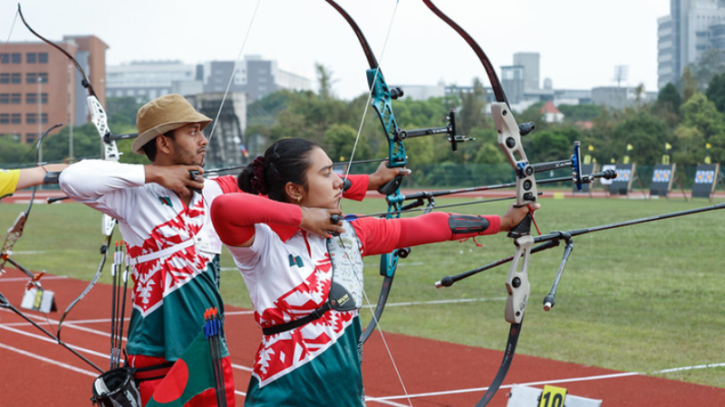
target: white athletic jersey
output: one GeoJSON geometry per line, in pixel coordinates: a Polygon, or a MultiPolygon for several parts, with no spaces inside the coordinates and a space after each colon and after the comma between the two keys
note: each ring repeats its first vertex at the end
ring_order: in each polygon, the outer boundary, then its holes
{"type": "MultiPolygon", "coordinates": [[[[300,230],[285,242],[267,224],[256,224],[254,242],[251,247],[228,247],[242,274],[254,305],[256,322],[262,327],[282,324],[307,315],[324,304],[327,299],[332,277],[332,269],[324,238],[300,230]]],[[[330,310],[321,317],[299,328],[273,335],[264,335],[256,358],[252,374],[259,382],[260,388],[308,363],[320,355],[340,338],[358,315],[357,310],[343,312],[330,310]]]]}

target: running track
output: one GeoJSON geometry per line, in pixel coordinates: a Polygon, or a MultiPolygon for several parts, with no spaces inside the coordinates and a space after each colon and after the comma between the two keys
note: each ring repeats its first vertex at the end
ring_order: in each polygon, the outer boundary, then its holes
{"type": "MultiPolygon", "coordinates": [[[[410,396],[410,403],[406,398],[380,336],[376,333],[365,347],[363,371],[369,406],[474,406],[495,373],[501,360],[502,352],[387,333],[385,337],[410,396]]],[[[56,406],[61,407],[89,406],[92,379],[97,376],[96,371],[38,331],[9,310],[0,309],[0,407],[56,406]]],[[[517,354],[503,387],[489,405],[501,407],[506,405],[510,384],[517,383],[541,388],[546,383],[568,388],[569,394],[603,400],[603,406],[725,406],[725,389],[704,386],[645,376],[631,372],[622,372],[549,360],[517,354]]],[[[103,369],[108,367],[111,286],[98,284],[75,308],[64,323],[62,339],[103,369]]],[[[250,311],[233,307],[227,307],[227,328],[237,393],[237,405],[242,406],[252,363],[261,332],[255,325],[250,311]]],[[[56,276],[44,276],[43,287],[55,292],[58,306],[61,310],[82,291],[87,282],[56,276]]],[[[0,291],[18,308],[25,280],[19,272],[10,271],[0,278],[0,291]]],[[[50,313],[47,320],[41,313],[27,312],[29,316],[54,333],[59,313],[50,313]]]]}

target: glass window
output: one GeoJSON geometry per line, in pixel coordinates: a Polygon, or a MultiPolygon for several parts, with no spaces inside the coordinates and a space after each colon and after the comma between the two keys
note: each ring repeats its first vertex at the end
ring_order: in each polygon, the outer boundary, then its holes
{"type": "Polygon", "coordinates": [[[10,120],[10,115],[8,114],[0,114],[0,124],[9,124],[10,120]]]}
{"type": "Polygon", "coordinates": [[[26,103],[29,104],[37,104],[37,93],[27,93],[26,96],[26,103]]]}
{"type": "Polygon", "coordinates": [[[22,54],[20,53],[13,53],[12,52],[11,57],[12,64],[21,64],[22,62],[22,54]]]}
{"type": "Polygon", "coordinates": [[[26,73],[26,83],[29,84],[33,84],[37,83],[37,74],[35,73],[26,73]]]}
{"type": "Polygon", "coordinates": [[[48,102],[48,93],[42,93],[41,96],[41,103],[43,104],[47,104],[48,102]]]}
{"type": "Polygon", "coordinates": [[[10,81],[10,74],[8,73],[0,73],[0,84],[8,84],[10,81]]]}
{"type": "Polygon", "coordinates": [[[41,81],[41,82],[45,84],[49,82],[48,73],[38,73],[38,77],[41,81]]]}
{"type": "Polygon", "coordinates": [[[10,55],[6,53],[5,53],[1,55],[0,59],[0,63],[3,64],[9,64],[10,60],[10,55]]]}
{"type": "Polygon", "coordinates": [[[27,113],[26,116],[26,124],[36,124],[37,120],[37,114],[33,113],[27,113]]]}
{"type": "Polygon", "coordinates": [[[31,64],[35,64],[37,59],[37,54],[35,53],[27,53],[26,56],[26,63],[31,64]]]}
{"type": "Polygon", "coordinates": [[[48,63],[48,53],[38,53],[38,62],[41,63],[48,63]]]}
{"type": "Polygon", "coordinates": [[[11,76],[11,83],[15,84],[19,84],[22,83],[22,74],[20,73],[12,73],[11,76]]]}
{"type": "Polygon", "coordinates": [[[9,104],[10,100],[10,95],[7,93],[1,93],[0,96],[0,104],[9,104]]]}
{"type": "Polygon", "coordinates": [[[21,93],[12,93],[11,96],[11,104],[21,104],[22,102],[21,93]]]}
{"type": "Polygon", "coordinates": [[[22,120],[22,115],[19,113],[15,114],[12,114],[11,117],[11,123],[14,124],[21,124],[22,120]]]}
{"type": "Polygon", "coordinates": [[[48,114],[46,113],[42,113],[41,116],[41,123],[46,124],[48,123],[48,114]]]}
{"type": "Polygon", "coordinates": [[[37,138],[37,134],[35,133],[27,133],[25,138],[25,142],[27,143],[31,143],[35,142],[37,138]]]}

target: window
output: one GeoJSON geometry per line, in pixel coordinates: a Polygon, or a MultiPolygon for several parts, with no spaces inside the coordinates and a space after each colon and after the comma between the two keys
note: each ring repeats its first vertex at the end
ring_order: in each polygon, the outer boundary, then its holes
{"type": "Polygon", "coordinates": [[[10,62],[10,55],[6,53],[5,53],[1,55],[0,56],[0,64],[9,64],[10,62]]]}
{"type": "Polygon", "coordinates": [[[41,103],[43,104],[47,104],[48,102],[48,93],[42,93],[41,96],[41,103]]]}
{"type": "Polygon", "coordinates": [[[6,84],[10,83],[10,74],[8,73],[0,73],[0,84],[6,84]]]}
{"type": "Polygon", "coordinates": [[[38,73],[38,77],[41,82],[45,84],[49,82],[48,73],[38,73]]]}
{"type": "Polygon", "coordinates": [[[37,93],[27,93],[26,96],[26,103],[29,104],[37,104],[37,93]]]}
{"type": "Polygon", "coordinates": [[[21,104],[22,102],[21,93],[12,93],[11,96],[11,104],[21,104]]]}
{"type": "Polygon", "coordinates": [[[26,56],[26,63],[31,64],[35,64],[37,59],[37,54],[35,53],[27,53],[26,56]]]}
{"type": "Polygon", "coordinates": [[[43,64],[47,64],[48,62],[48,53],[38,53],[38,62],[43,64]]]}
{"type": "Polygon", "coordinates": [[[11,123],[14,124],[21,124],[22,122],[22,116],[20,113],[16,113],[11,115],[11,123]]]}
{"type": "Polygon", "coordinates": [[[26,124],[36,124],[37,122],[37,114],[33,113],[27,113],[26,116],[26,124]]]}
{"type": "Polygon", "coordinates": [[[12,64],[21,64],[22,62],[22,54],[20,53],[12,53],[11,56],[11,60],[12,64]]]}
{"type": "Polygon", "coordinates": [[[10,95],[7,93],[0,93],[0,104],[9,104],[10,102],[10,95]]]}
{"type": "Polygon", "coordinates": [[[29,84],[33,84],[37,83],[37,74],[35,73],[26,73],[26,83],[29,84]]]}
{"type": "Polygon", "coordinates": [[[41,116],[41,123],[43,124],[47,124],[48,122],[48,114],[46,113],[42,113],[41,116]]]}
{"type": "Polygon", "coordinates": [[[10,122],[10,115],[8,114],[0,114],[0,124],[9,124],[10,122]]]}
{"type": "Polygon", "coordinates": [[[19,84],[22,83],[22,74],[20,73],[12,73],[11,76],[11,83],[15,84],[19,84]]]}
{"type": "Polygon", "coordinates": [[[25,142],[29,144],[35,142],[37,139],[37,134],[35,133],[26,133],[25,142]]]}

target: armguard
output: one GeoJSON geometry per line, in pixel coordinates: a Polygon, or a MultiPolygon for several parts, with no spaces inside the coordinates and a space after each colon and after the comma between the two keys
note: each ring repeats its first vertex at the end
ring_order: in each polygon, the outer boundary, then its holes
{"type": "Polygon", "coordinates": [[[488,229],[490,225],[488,220],[486,218],[479,216],[465,215],[449,214],[448,224],[453,235],[475,233],[481,233],[488,229]]]}

